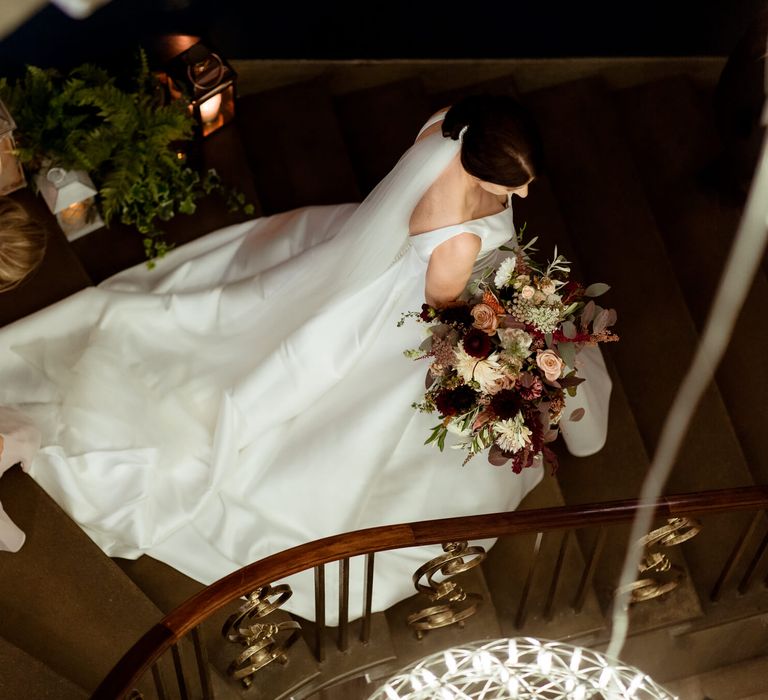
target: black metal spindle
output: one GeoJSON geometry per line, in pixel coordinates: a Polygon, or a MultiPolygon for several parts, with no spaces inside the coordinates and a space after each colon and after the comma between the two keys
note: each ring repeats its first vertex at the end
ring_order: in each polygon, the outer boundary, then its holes
{"type": "Polygon", "coordinates": [[[751,587],[751,580],[765,553],[768,548],[768,533],[767,531],[762,540],[748,566],[738,586],[738,593],[744,595],[751,587]]]}
{"type": "Polygon", "coordinates": [[[747,548],[750,540],[762,519],[762,512],[758,511],[755,514],[749,524],[745,529],[730,554],[710,594],[710,599],[714,602],[718,601],[722,594],[725,584],[730,577],[747,548]]]}
{"type": "Polygon", "coordinates": [[[546,600],[543,616],[546,621],[551,621],[553,617],[553,613],[554,603],[563,567],[568,544],[572,530],[568,530],[563,533],[553,574],[546,600]]]}
{"type": "Polygon", "coordinates": [[[360,639],[361,643],[366,643],[370,640],[371,629],[372,607],[373,588],[374,576],[374,552],[371,552],[366,555],[365,564],[364,593],[364,611],[361,628],[360,639]]]}
{"type": "Polygon", "coordinates": [[[315,567],[314,571],[315,591],[315,657],[318,662],[323,662],[325,658],[324,638],[325,628],[325,565],[320,565],[315,567]]]}
{"type": "Polygon", "coordinates": [[[168,695],[164,678],[162,672],[156,662],[151,667],[151,671],[158,699],[159,700],[168,700],[168,695]]]}
{"type": "Polygon", "coordinates": [[[214,700],[214,694],[210,672],[207,651],[201,639],[199,625],[192,630],[192,637],[194,646],[200,684],[202,695],[202,700],[214,700]]]}
{"type": "Polygon", "coordinates": [[[189,700],[189,696],[181,658],[180,651],[177,644],[173,644],[171,648],[173,661],[180,698],[182,700],[189,700]]]}
{"type": "Polygon", "coordinates": [[[601,527],[598,533],[597,539],[589,560],[586,565],[581,579],[572,605],[574,612],[579,613],[582,611],[586,598],[589,587],[592,581],[607,538],[607,528],[601,527]]]}
{"type": "Polygon", "coordinates": [[[524,624],[527,612],[526,608],[528,598],[532,584],[533,579],[539,558],[544,532],[537,532],[535,540],[532,555],[532,559],[529,568],[527,577],[524,585],[515,620],[515,628],[520,629],[524,624]]]}
{"type": "Polygon", "coordinates": [[[349,558],[344,558],[339,561],[339,621],[338,640],[337,644],[340,651],[346,651],[348,648],[348,638],[349,596],[350,568],[350,562],[349,558]]]}

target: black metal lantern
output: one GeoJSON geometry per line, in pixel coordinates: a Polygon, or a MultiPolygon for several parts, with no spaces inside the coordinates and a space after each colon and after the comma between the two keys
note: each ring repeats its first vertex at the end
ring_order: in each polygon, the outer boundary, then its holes
{"type": "Polygon", "coordinates": [[[185,95],[203,137],[207,136],[233,119],[235,112],[236,84],[236,73],[226,60],[200,43],[196,43],[173,58],[167,66],[167,85],[172,98],[181,98],[185,95]]]}

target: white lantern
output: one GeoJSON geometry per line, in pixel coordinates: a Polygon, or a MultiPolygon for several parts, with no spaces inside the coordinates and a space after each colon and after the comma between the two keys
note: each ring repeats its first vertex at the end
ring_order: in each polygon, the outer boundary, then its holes
{"type": "Polygon", "coordinates": [[[91,179],[85,171],[77,170],[67,170],[55,167],[36,177],[38,188],[51,212],[55,215],[60,226],[70,241],[104,225],[96,207],[94,198],[97,192],[91,179]]]}

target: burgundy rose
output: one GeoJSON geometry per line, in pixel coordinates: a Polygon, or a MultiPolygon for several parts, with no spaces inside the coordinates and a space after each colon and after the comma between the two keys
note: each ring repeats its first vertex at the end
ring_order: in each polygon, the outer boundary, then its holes
{"type": "Polygon", "coordinates": [[[491,338],[484,332],[477,329],[473,328],[464,336],[463,341],[464,350],[470,355],[477,358],[485,359],[492,353],[493,345],[491,338]]]}
{"type": "Polygon", "coordinates": [[[435,405],[442,416],[446,417],[465,414],[468,411],[475,405],[477,394],[472,388],[466,385],[462,385],[453,389],[443,389],[434,397],[435,405]]]}
{"type": "Polygon", "coordinates": [[[422,320],[426,322],[429,322],[433,320],[437,317],[437,310],[433,307],[426,303],[422,304],[421,311],[419,315],[422,320]]]}
{"type": "Polygon", "coordinates": [[[470,307],[465,304],[460,305],[450,306],[437,310],[439,318],[443,323],[450,324],[456,324],[464,326],[472,326],[474,319],[470,311],[470,307]]]}
{"type": "Polygon", "coordinates": [[[498,419],[504,420],[511,419],[517,414],[521,407],[520,401],[520,397],[517,391],[510,389],[504,389],[495,394],[491,399],[489,406],[498,419]]]}

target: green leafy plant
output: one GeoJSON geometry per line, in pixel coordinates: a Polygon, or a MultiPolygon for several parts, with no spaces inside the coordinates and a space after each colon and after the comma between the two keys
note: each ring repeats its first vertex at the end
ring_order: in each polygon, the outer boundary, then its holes
{"type": "Polygon", "coordinates": [[[124,85],[101,68],[87,64],[77,67],[64,76],[55,71],[29,66],[23,78],[12,84],[4,78],[0,79],[0,95],[14,116],[18,127],[18,155],[30,172],[53,166],[88,171],[99,191],[99,205],[106,224],[114,220],[133,226],[145,236],[145,251],[149,259],[160,257],[169,249],[158,223],[180,214],[195,213],[197,200],[216,190],[226,197],[228,208],[253,214],[253,206],[247,203],[243,194],[224,186],[214,170],[201,175],[189,166],[178,147],[193,137],[194,121],[182,100],[165,102],[158,82],[149,69],[146,54],[140,50],[138,73],[124,85]]]}

